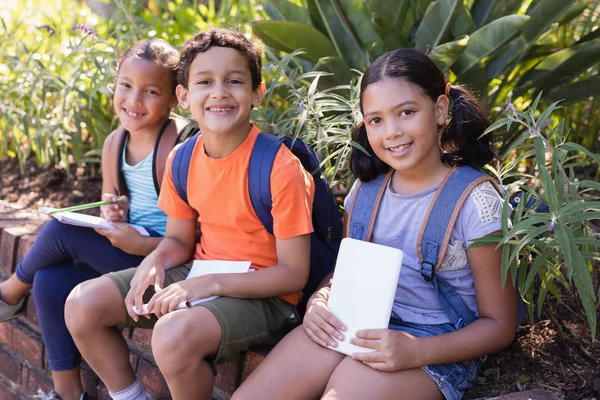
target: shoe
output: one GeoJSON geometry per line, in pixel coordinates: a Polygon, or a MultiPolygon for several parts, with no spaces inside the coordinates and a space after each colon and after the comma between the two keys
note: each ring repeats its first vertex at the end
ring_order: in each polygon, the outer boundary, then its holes
{"type": "Polygon", "coordinates": [[[0,299],[0,322],[6,321],[16,317],[21,314],[26,310],[27,302],[27,296],[25,296],[18,305],[10,305],[0,299]]]}
{"type": "MultiPolygon", "coordinates": [[[[33,398],[43,400],[62,400],[62,398],[53,390],[46,394],[42,389],[38,389],[37,395],[31,396],[33,398]]],[[[84,391],[81,396],[79,400],[90,400],[90,398],[88,394],[84,391]]]]}

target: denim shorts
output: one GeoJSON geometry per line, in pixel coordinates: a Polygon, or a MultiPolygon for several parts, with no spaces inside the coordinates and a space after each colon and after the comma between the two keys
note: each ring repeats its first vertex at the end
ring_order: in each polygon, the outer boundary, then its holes
{"type": "MultiPolygon", "coordinates": [[[[481,366],[487,357],[482,357],[471,361],[446,364],[427,365],[422,368],[435,382],[441,392],[447,400],[458,400],[462,398],[466,390],[473,386],[479,374],[481,366]]],[[[421,337],[434,336],[452,332],[457,329],[450,323],[434,325],[418,324],[414,323],[404,322],[393,314],[389,325],[389,329],[398,330],[417,337],[421,337]]]]}

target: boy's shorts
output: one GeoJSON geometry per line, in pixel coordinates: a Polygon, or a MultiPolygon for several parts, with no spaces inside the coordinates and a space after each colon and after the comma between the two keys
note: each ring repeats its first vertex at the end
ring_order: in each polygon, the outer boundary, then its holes
{"type": "MultiPolygon", "coordinates": [[[[277,297],[257,299],[246,299],[226,297],[220,297],[200,304],[195,307],[205,307],[214,314],[220,324],[222,333],[219,348],[215,356],[207,360],[216,374],[215,364],[234,358],[238,354],[252,346],[273,346],[288,332],[299,324],[300,320],[298,312],[294,306],[277,297]]],[[[132,268],[106,274],[116,285],[123,298],[125,298],[130,288],[130,283],[137,268],[132,268]]],[[[166,271],[164,286],[183,280],[187,277],[192,264],[186,264],[166,271]]],[[[152,329],[158,318],[152,313],[150,319],[142,317],[136,323],[126,312],[126,321],[123,327],[134,328],[152,329]]],[[[148,302],[154,293],[154,289],[150,286],[144,295],[144,303],[148,302]]]]}

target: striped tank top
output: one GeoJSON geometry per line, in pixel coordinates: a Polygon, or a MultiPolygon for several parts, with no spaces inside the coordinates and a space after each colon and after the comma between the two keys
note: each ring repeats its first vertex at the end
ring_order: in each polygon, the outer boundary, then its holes
{"type": "Polygon", "coordinates": [[[154,152],[150,152],[150,154],[136,165],[129,165],[126,161],[126,154],[127,142],[124,147],[122,164],[124,178],[130,193],[130,204],[129,223],[153,229],[163,236],[165,235],[167,215],[157,206],[158,198],[154,184],[152,171],[154,152]]]}

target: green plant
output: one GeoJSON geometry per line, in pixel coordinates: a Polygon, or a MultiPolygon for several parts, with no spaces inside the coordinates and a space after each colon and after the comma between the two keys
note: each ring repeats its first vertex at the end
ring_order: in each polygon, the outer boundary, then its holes
{"type": "Polygon", "coordinates": [[[361,118],[358,108],[358,95],[359,87],[355,85],[342,85],[318,91],[318,85],[321,79],[327,78],[330,74],[317,71],[303,72],[303,65],[297,58],[302,52],[295,52],[284,57],[277,63],[273,63],[265,68],[267,91],[264,102],[265,106],[254,111],[252,120],[264,130],[301,139],[314,147],[320,157],[325,174],[332,186],[340,183],[348,187],[353,180],[348,167],[348,157],[352,147],[363,148],[350,138],[351,129],[361,118]]]}
{"type": "Polygon", "coordinates": [[[564,119],[555,124],[550,116],[560,108],[557,102],[550,105],[541,112],[537,110],[541,96],[540,92],[527,111],[519,111],[510,101],[505,110],[505,117],[498,120],[487,130],[486,134],[505,127],[518,126],[519,136],[502,155],[504,160],[497,168],[490,168],[500,183],[507,184],[507,199],[519,191],[525,193],[510,217],[512,226],[509,222],[509,203],[504,204],[501,235],[478,240],[479,243],[496,243],[503,246],[502,277],[504,283],[510,274],[513,284],[517,283],[522,294],[530,304],[530,318],[534,315],[534,283],[538,282],[537,299],[537,310],[539,316],[549,292],[560,301],[562,297],[556,285],[562,285],[568,291],[576,293],[583,307],[593,340],[595,341],[598,282],[594,287],[594,274],[600,273],[600,239],[593,229],[593,222],[600,220],[600,185],[597,181],[581,179],[581,169],[590,163],[600,164],[600,156],[580,145],[569,141],[564,119]],[[549,212],[535,212],[536,206],[526,207],[532,197],[549,205],[549,212]]]}

